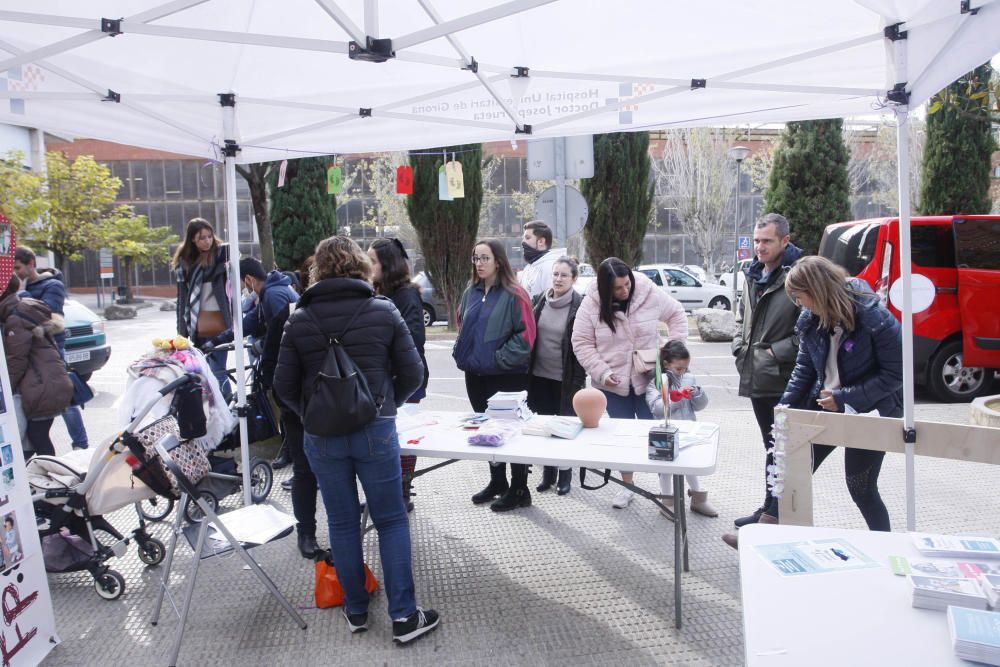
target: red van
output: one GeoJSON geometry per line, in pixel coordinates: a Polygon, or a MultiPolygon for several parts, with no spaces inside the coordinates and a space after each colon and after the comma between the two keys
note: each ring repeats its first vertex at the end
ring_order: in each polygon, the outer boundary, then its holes
{"type": "MultiPolygon", "coordinates": [[[[929,308],[913,315],[915,370],[916,383],[928,386],[936,397],[947,402],[967,401],[991,391],[1000,361],[1000,216],[956,216],[911,217],[911,249],[912,273],[925,275],[935,285],[936,293],[929,308]]],[[[844,267],[849,273],[865,280],[886,303],[889,288],[899,277],[899,218],[882,218],[832,224],[825,229],[818,253],[844,267]]],[[[890,302],[889,309],[899,318],[900,311],[890,302]]]]}

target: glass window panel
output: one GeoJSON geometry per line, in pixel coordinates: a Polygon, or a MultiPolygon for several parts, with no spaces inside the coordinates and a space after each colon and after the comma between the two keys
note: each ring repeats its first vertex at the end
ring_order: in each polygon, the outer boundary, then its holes
{"type": "MultiPolygon", "coordinates": [[[[182,198],[186,200],[196,200],[199,198],[198,185],[198,173],[199,163],[195,161],[186,161],[181,163],[182,178],[181,182],[182,198]]],[[[242,178],[237,175],[238,180],[242,178]]]]}
{"type": "Polygon", "coordinates": [[[160,200],[164,199],[165,190],[164,187],[164,180],[163,161],[147,161],[147,197],[151,200],[160,200]]]}
{"type": "Polygon", "coordinates": [[[180,161],[164,161],[165,194],[167,199],[180,199],[182,196],[181,183],[181,165],[180,161]]]}
{"type": "Polygon", "coordinates": [[[198,167],[200,198],[203,200],[217,198],[216,189],[216,169],[214,163],[208,162],[203,163],[197,163],[198,167]]]}
{"type": "MultiPolygon", "coordinates": [[[[952,227],[947,225],[912,225],[911,230],[911,263],[923,267],[956,268],[954,237],[952,227]]],[[[983,251],[988,250],[989,246],[984,244],[983,251]]]]}
{"type": "Polygon", "coordinates": [[[146,166],[145,161],[132,161],[130,165],[132,189],[132,200],[147,200],[147,189],[146,166]]]}
{"type": "MultiPolygon", "coordinates": [[[[994,270],[1000,269],[1000,222],[993,220],[967,220],[955,223],[955,233],[958,239],[958,252],[959,266],[963,268],[994,270]]],[[[944,226],[939,227],[950,233],[951,229],[944,226]]],[[[914,232],[921,227],[913,227],[914,232]]]]}

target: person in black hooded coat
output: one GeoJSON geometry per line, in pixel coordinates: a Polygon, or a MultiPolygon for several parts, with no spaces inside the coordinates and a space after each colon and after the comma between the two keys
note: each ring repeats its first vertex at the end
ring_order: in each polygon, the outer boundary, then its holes
{"type": "Polygon", "coordinates": [[[311,272],[312,280],[286,324],[280,347],[273,388],[283,403],[304,417],[317,375],[329,350],[328,336],[336,336],[365,378],[375,399],[383,401],[379,417],[347,435],[321,436],[310,433],[307,425],[303,446],[326,506],[333,557],[345,595],[344,614],[353,633],[367,628],[369,595],[364,587],[365,578],[357,479],[364,488],[367,506],[379,536],[380,554],[388,601],[388,611],[394,623],[394,639],[405,643],[437,626],[437,612],[416,607],[412,570],[409,525],[402,491],[399,443],[395,423],[396,410],[422,383],[425,370],[403,318],[390,300],[376,296],[369,280],[373,269],[367,256],[352,239],[336,235],[318,243],[311,272]]]}

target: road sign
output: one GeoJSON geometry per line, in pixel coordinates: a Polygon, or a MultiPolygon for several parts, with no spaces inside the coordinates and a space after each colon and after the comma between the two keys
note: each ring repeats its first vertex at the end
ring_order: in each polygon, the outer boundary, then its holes
{"type": "Polygon", "coordinates": [[[739,236],[739,246],[738,246],[740,250],[745,250],[743,249],[749,250],[751,247],[751,238],[748,236],[739,236]]]}
{"type": "Polygon", "coordinates": [[[553,180],[557,178],[556,152],[555,141],[564,141],[563,167],[562,174],[563,178],[569,179],[592,178],[594,171],[593,148],[593,135],[584,135],[572,137],[528,141],[528,180],[553,180]]]}
{"type": "Polygon", "coordinates": [[[751,252],[749,248],[745,248],[741,247],[738,251],[738,256],[739,260],[749,259],[751,256],[751,252]]]}
{"type": "MultiPolygon", "coordinates": [[[[565,244],[565,239],[581,231],[587,220],[589,212],[585,199],[578,190],[570,186],[565,186],[566,198],[566,237],[559,240],[565,244]]],[[[556,224],[556,186],[552,186],[543,191],[537,198],[535,208],[535,218],[544,222],[554,229],[556,224]]]]}
{"type": "Polygon", "coordinates": [[[114,279],[113,261],[113,257],[110,249],[105,248],[101,248],[99,252],[100,270],[100,279],[114,279]]]}

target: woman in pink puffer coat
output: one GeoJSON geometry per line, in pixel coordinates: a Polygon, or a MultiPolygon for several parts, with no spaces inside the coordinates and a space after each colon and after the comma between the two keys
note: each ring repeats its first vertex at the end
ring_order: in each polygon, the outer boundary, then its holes
{"type": "MultiPolygon", "coordinates": [[[[669,339],[686,340],[688,333],[687,317],[681,304],[641,273],[633,273],[624,261],[611,256],[600,264],[595,282],[590,287],[578,311],[572,335],[572,345],[577,358],[591,378],[593,386],[603,391],[608,400],[607,412],[613,418],[654,419],[643,398],[652,374],[636,366],[633,352],[642,350],[651,351],[653,360],[661,345],[658,322],[667,323],[669,339]]],[[[614,507],[623,508],[630,503],[634,493],[624,488],[613,500],[614,507]]],[[[631,485],[633,479],[632,473],[622,471],[622,480],[631,485]]]]}

